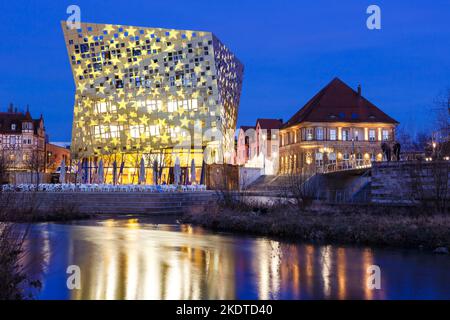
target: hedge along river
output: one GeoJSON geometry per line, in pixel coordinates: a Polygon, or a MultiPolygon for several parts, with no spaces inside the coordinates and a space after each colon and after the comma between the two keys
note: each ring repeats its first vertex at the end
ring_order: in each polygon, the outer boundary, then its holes
{"type": "Polygon", "coordinates": [[[25,263],[33,279],[38,278],[42,281],[42,289],[36,293],[36,299],[450,299],[450,257],[431,254],[414,250],[382,249],[328,245],[296,244],[265,238],[211,232],[191,225],[180,225],[173,219],[163,221],[147,218],[131,217],[73,222],[69,224],[43,223],[33,225],[26,247],[25,263]],[[69,289],[67,285],[67,268],[72,265],[79,266],[79,289],[69,289]],[[373,265],[380,266],[380,289],[371,289],[366,283],[373,283],[370,271],[373,265]]]}

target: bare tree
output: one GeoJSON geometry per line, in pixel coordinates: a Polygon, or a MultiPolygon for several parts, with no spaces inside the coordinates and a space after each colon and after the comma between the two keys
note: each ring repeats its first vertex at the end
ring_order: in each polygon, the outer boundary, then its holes
{"type": "Polygon", "coordinates": [[[8,182],[8,171],[11,166],[11,162],[4,152],[3,151],[1,155],[0,153],[0,185],[4,184],[8,182]]]}
{"type": "Polygon", "coordinates": [[[435,100],[433,104],[432,110],[433,116],[434,114],[435,129],[432,134],[433,142],[434,142],[433,149],[433,156],[437,159],[442,159],[445,155],[446,147],[449,143],[450,139],[450,87],[444,93],[439,95],[435,100]]]}
{"type": "Polygon", "coordinates": [[[448,210],[449,196],[449,186],[448,179],[450,167],[446,161],[433,161],[428,163],[418,162],[413,166],[409,168],[410,181],[411,185],[409,187],[411,191],[411,200],[423,208],[422,212],[439,213],[444,213],[448,210]],[[430,212],[430,208],[435,210],[431,211],[430,212]]]}
{"type": "Polygon", "coordinates": [[[313,176],[295,172],[291,172],[286,175],[287,181],[284,189],[284,193],[285,197],[289,198],[294,199],[301,213],[310,203],[316,195],[317,189],[312,178],[313,176]]]}
{"type": "Polygon", "coordinates": [[[38,186],[40,182],[40,173],[44,171],[45,165],[45,161],[44,157],[42,153],[36,150],[27,155],[29,156],[28,157],[25,162],[25,168],[30,172],[31,182],[32,184],[33,182],[33,176],[34,174],[36,178],[35,183],[36,181],[36,186],[38,186]]]}
{"type": "MultiPolygon", "coordinates": [[[[7,180],[7,172],[11,165],[11,161],[2,153],[0,156],[0,300],[14,300],[26,298],[22,287],[24,283],[28,281],[24,267],[21,263],[22,258],[24,254],[24,243],[28,234],[28,226],[8,222],[12,219],[16,219],[19,213],[15,210],[10,209],[17,207],[17,204],[21,202],[16,193],[8,192],[4,192],[2,186],[7,180]]],[[[31,285],[38,285],[38,282],[30,282],[31,285]]]]}

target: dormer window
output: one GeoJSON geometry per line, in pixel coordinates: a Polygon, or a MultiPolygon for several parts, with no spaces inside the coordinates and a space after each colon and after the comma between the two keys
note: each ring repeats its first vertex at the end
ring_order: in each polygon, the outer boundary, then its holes
{"type": "Polygon", "coordinates": [[[11,130],[14,131],[16,130],[16,124],[12,123],[14,124],[11,124],[11,130]]]}
{"type": "Polygon", "coordinates": [[[30,122],[24,122],[23,125],[23,129],[26,130],[32,130],[33,128],[32,123],[30,122]]]}

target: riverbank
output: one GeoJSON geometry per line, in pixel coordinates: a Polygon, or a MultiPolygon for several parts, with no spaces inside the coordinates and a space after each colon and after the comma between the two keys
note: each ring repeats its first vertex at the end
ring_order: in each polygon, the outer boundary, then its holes
{"type": "Polygon", "coordinates": [[[47,222],[65,222],[79,220],[84,220],[93,218],[95,215],[69,211],[65,211],[57,210],[59,211],[37,212],[16,212],[0,213],[0,222],[30,223],[47,222]]]}
{"type": "Polygon", "coordinates": [[[393,208],[371,208],[354,206],[337,210],[302,210],[300,214],[298,208],[286,207],[269,210],[243,210],[218,207],[190,213],[183,216],[182,222],[201,226],[213,230],[275,237],[288,240],[327,244],[351,244],[368,246],[387,247],[420,248],[431,250],[442,248],[450,248],[450,215],[434,215],[412,214],[407,210],[395,212],[393,208]]]}

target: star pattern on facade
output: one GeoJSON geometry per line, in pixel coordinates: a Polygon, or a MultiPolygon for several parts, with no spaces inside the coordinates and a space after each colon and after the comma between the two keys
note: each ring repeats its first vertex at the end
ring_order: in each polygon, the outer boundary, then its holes
{"type": "Polygon", "coordinates": [[[156,150],[169,147],[172,142],[178,139],[171,139],[176,128],[181,128],[192,135],[197,119],[206,128],[216,127],[225,133],[223,148],[232,150],[234,143],[233,139],[241,90],[243,67],[233,54],[210,32],[102,24],[82,23],[78,30],[68,30],[63,22],[64,34],[76,86],[74,113],[74,127],[72,141],[75,157],[91,156],[99,150],[103,152],[114,152],[120,144],[127,143],[127,150],[156,150]],[[221,115],[219,120],[216,114],[221,115]]]}

